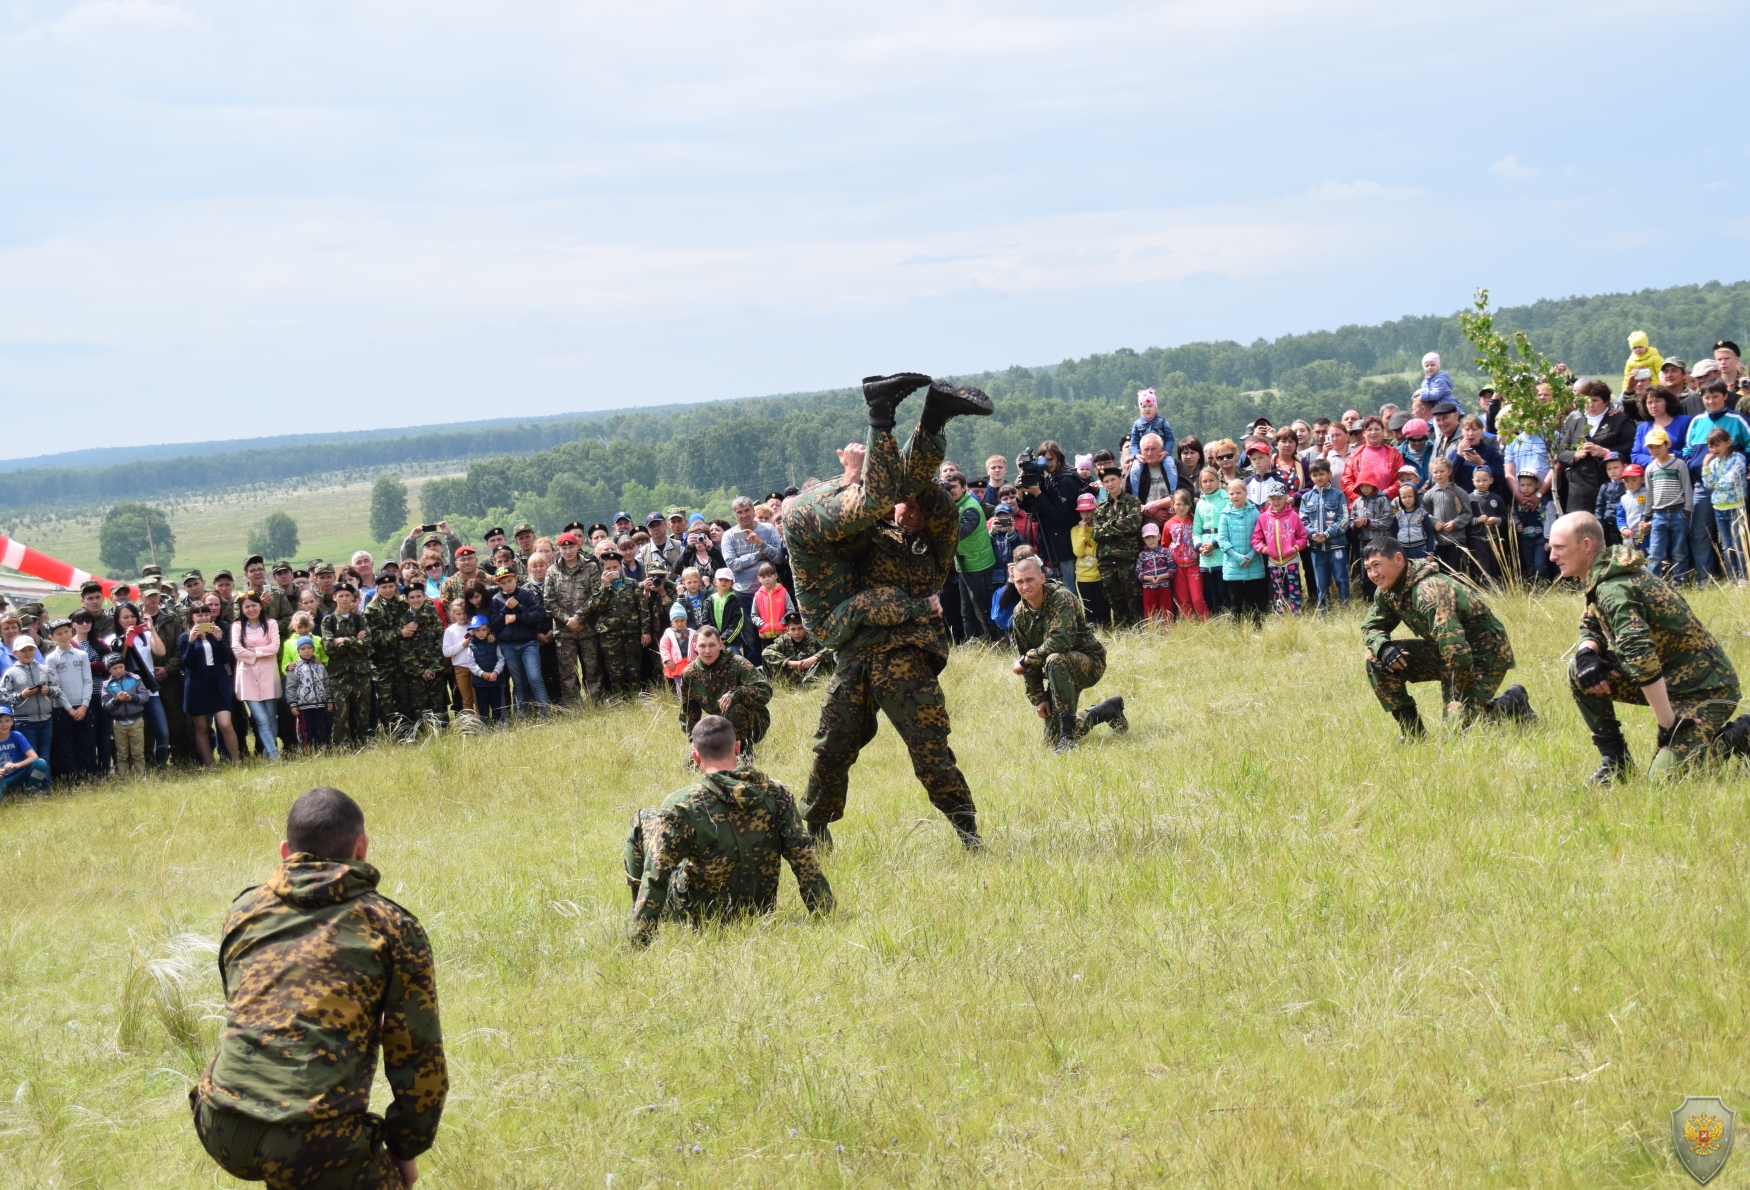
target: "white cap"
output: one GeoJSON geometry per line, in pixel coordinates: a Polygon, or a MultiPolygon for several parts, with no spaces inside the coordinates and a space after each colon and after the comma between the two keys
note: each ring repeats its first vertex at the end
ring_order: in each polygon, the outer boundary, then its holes
{"type": "Polygon", "coordinates": [[[726,579],[732,582],[734,581],[734,574],[729,568],[725,567],[717,570],[714,575],[714,579],[726,579]]]}
{"type": "Polygon", "coordinates": [[[1160,533],[1160,529],[1158,525],[1151,521],[1146,521],[1141,528],[1141,534],[1146,537],[1151,535],[1159,537],[1160,533]]]}
{"type": "Polygon", "coordinates": [[[14,654],[25,648],[37,649],[38,645],[35,639],[27,634],[20,634],[13,639],[9,646],[14,654]]]}

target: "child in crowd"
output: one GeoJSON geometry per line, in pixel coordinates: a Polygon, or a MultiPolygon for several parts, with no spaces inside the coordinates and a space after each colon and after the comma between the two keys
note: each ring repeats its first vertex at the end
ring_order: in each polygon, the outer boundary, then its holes
{"type": "Polygon", "coordinates": [[[1431,484],[1426,494],[1424,505],[1435,530],[1435,556],[1448,571],[1457,575],[1469,574],[1465,549],[1471,517],[1470,505],[1467,496],[1453,481],[1453,465],[1444,457],[1433,460],[1430,466],[1431,484]]]}
{"type": "Polygon", "coordinates": [[[1723,428],[1714,428],[1705,439],[1708,453],[1702,467],[1702,483],[1709,495],[1718,534],[1726,579],[1742,587],[1747,585],[1745,553],[1746,464],[1744,455],[1735,451],[1730,433],[1723,428]]]}
{"type": "Polygon", "coordinates": [[[755,625],[761,640],[774,640],[784,632],[784,617],[788,610],[788,592],[779,582],[778,573],[772,562],[762,562],[757,571],[759,586],[753,596],[753,612],[755,625]]]}
{"type": "Polygon", "coordinates": [[[704,588],[701,573],[696,567],[688,566],[681,572],[681,586],[677,600],[685,609],[688,615],[688,626],[695,630],[706,623],[706,604],[710,597],[704,588]]]}
{"type": "Polygon", "coordinates": [[[1349,511],[1342,491],[1337,487],[1329,460],[1315,457],[1308,468],[1311,487],[1302,495],[1300,509],[1301,519],[1308,535],[1308,549],[1316,589],[1318,610],[1325,611],[1332,607],[1331,590],[1335,586],[1338,599],[1346,602],[1349,597],[1348,548],[1349,511]]]}
{"type": "Polygon", "coordinates": [[[680,693],[680,677],[693,657],[694,629],[690,627],[688,610],[678,601],[669,609],[670,627],[664,631],[659,642],[659,654],[662,662],[664,677],[671,681],[678,697],[680,693]]]}
{"type": "Polygon", "coordinates": [[[1258,507],[1249,501],[1247,482],[1235,478],[1227,486],[1228,507],[1222,509],[1217,530],[1217,543],[1222,553],[1223,582],[1235,615],[1249,614],[1255,627],[1261,627],[1269,596],[1265,559],[1253,548],[1253,532],[1261,518],[1258,507]]]}
{"type": "Polygon", "coordinates": [[[1499,580],[1502,572],[1502,561],[1506,551],[1505,527],[1511,514],[1507,499],[1494,489],[1494,473],[1486,468],[1477,468],[1472,475],[1474,489],[1470,496],[1472,517],[1468,535],[1469,552],[1483,575],[1490,580],[1499,580]]]}
{"type": "Polygon", "coordinates": [[[995,564],[995,573],[1006,575],[1008,566],[1014,559],[1014,549],[1026,544],[1017,530],[1012,506],[1006,502],[998,502],[988,525],[995,564]]]}
{"type": "Polygon", "coordinates": [[[1202,561],[1196,538],[1193,500],[1188,490],[1180,489],[1173,494],[1173,515],[1166,524],[1165,541],[1174,561],[1173,598],[1179,616],[1193,615],[1200,620],[1208,620],[1209,612],[1204,595],[1202,561]]]}
{"type": "Polygon", "coordinates": [[[1646,370],[1651,378],[1659,376],[1663,366],[1663,357],[1657,349],[1651,346],[1647,335],[1644,331],[1638,330],[1628,335],[1629,355],[1624,367],[1622,390],[1629,390],[1632,386],[1632,379],[1637,371],[1646,370]]]}
{"type": "Polygon", "coordinates": [[[1646,494],[1644,488],[1644,470],[1640,464],[1630,464],[1621,471],[1624,489],[1611,518],[1617,528],[1619,541],[1644,552],[1648,526],[1646,515],[1646,494]]]}
{"type": "Polygon", "coordinates": [[[1198,570],[1205,605],[1210,615],[1219,614],[1228,607],[1223,576],[1224,560],[1219,547],[1217,533],[1221,514],[1228,502],[1223,490],[1219,471],[1214,467],[1204,467],[1197,476],[1200,492],[1194,508],[1192,536],[1199,555],[1198,570]]]}
{"type": "Polygon", "coordinates": [[[1675,582],[1685,581],[1691,568],[1689,553],[1689,514],[1693,510],[1694,496],[1688,468],[1684,460],[1672,451],[1670,438],[1666,430],[1655,427],[1645,437],[1644,442],[1653,461],[1644,469],[1650,529],[1646,553],[1648,572],[1675,582]]]}
{"type": "Polygon", "coordinates": [[[466,666],[462,656],[469,648],[470,632],[470,618],[465,601],[458,599],[451,602],[448,609],[448,620],[442,640],[442,653],[450,667],[456,691],[462,710],[472,712],[476,711],[471,671],[466,666]]]}
{"type": "MultiPolygon", "coordinates": [[[[1350,523],[1355,532],[1358,543],[1363,546],[1370,538],[1381,535],[1396,535],[1396,525],[1393,502],[1390,496],[1370,482],[1363,481],[1355,485],[1356,494],[1350,506],[1350,523]]],[[[1359,571],[1360,592],[1363,600],[1371,600],[1374,592],[1373,585],[1363,569],[1359,571]]]]}
{"type": "Polygon", "coordinates": [[[286,673],[285,698],[296,719],[298,743],[305,749],[326,747],[330,741],[333,704],[327,668],[316,655],[316,642],[311,636],[305,635],[297,638],[295,644],[298,660],[286,673]]]}
{"type": "Polygon", "coordinates": [[[1246,478],[1247,500],[1260,510],[1267,505],[1269,485],[1276,481],[1272,450],[1270,444],[1255,438],[1246,444],[1247,461],[1251,466],[1246,478]]]}
{"type": "Polygon", "coordinates": [[[1254,527],[1252,545],[1265,559],[1274,609],[1277,614],[1300,614],[1303,597],[1300,569],[1300,551],[1307,546],[1308,536],[1297,510],[1291,505],[1287,486],[1278,481],[1267,493],[1267,503],[1254,527]]]}
{"type": "Polygon", "coordinates": [[[1133,454],[1139,451],[1142,437],[1150,433],[1160,435],[1167,458],[1171,460],[1174,449],[1174,439],[1166,419],[1159,414],[1155,389],[1151,387],[1138,391],[1137,397],[1139,416],[1134,420],[1128,441],[1130,449],[1133,454]]]}
{"type": "Polygon", "coordinates": [[[1513,513],[1514,534],[1517,540],[1521,581],[1529,586],[1543,579],[1546,567],[1545,538],[1545,522],[1553,506],[1553,498],[1547,493],[1540,493],[1541,477],[1533,472],[1527,471],[1518,473],[1517,481],[1522,499],[1515,502],[1513,513]]]}
{"type": "Polygon", "coordinates": [[[115,772],[119,776],[144,776],[146,771],[145,754],[145,706],[151,695],[144,688],[139,678],[127,672],[124,655],[113,651],[105,656],[104,661],[108,676],[101,689],[101,705],[113,724],[115,772]]]}
{"type": "Polygon", "coordinates": [[[1075,557],[1075,572],[1077,591],[1081,598],[1089,621],[1102,625],[1110,625],[1110,612],[1100,578],[1093,529],[1096,500],[1092,493],[1084,493],[1077,498],[1076,509],[1080,520],[1070,528],[1072,550],[1075,557]]]}
{"type": "Polygon", "coordinates": [[[39,754],[33,741],[15,729],[15,721],[10,706],[0,705],[0,801],[9,793],[17,791],[39,794],[47,793],[49,786],[49,767],[47,759],[39,754]]]}
{"type": "Polygon", "coordinates": [[[1417,417],[1407,422],[1403,428],[1403,441],[1399,450],[1405,462],[1416,474],[1415,483],[1419,490],[1430,479],[1430,467],[1434,454],[1430,439],[1431,429],[1427,420],[1417,417]]]}
{"type": "Polygon", "coordinates": [[[1616,525],[1615,511],[1626,489],[1622,477],[1625,467],[1625,461],[1621,455],[1613,451],[1605,457],[1606,482],[1600,486],[1596,496],[1594,514],[1604,528],[1607,548],[1623,543],[1616,525]]]}
{"type": "Polygon", "coordinates": [[[1134,570],[1142,591],[1143,615],[1145,619],[1160,619],[1167,627],[1173,622],[1173,583],[1176,565],[1171,552],[1161,545],[1160,527],[1151,521],[1145,520],[1141,528],[1142,548],[1137,557],[1134,570]]]}
{"type": "Polygon", "coordinates": [[[1408,559],[1427,558],[1434,530],[1430,515],[1421,507],[1415,484],[1406,480],[1399,485],[1398,499],[1392,511],[1396,536],[1408,559]]]}
{"type": "Polygon", "coordinates": [[[494,641],[490,639],[490,622],[486,616],[476,614],[470,621],[470,638],[468,651],[462,655],[464,664],[473,678],[477,712],[483,721],[496,722],[504,717],[504,694],[503,683],[504,657],[494,641]]]}

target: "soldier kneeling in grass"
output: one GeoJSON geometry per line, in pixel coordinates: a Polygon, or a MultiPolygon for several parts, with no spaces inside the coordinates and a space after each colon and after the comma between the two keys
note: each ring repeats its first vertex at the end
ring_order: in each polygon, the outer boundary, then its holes
{"type": "Polygon", "coordinates": [[[625,874],[634,897],[628,936],[640,946],[654,939],[661,917],[688,917],[696,926],[705,918],[772,912],[775,906],[782,860],[790,863],[803,903],[813,913],[829,912],[835,903],[811,838],[788,787],[740,760],[735,727],[724,717],[712,714],[701,717],[690,733],[693,760],[702,773],[697,782],[666,797],[659,809],[639,811],[633,818],[624,855],[625,874]]]}
{"type": "Polygon", "coordinates": [[[358,803],[336,788],[315,788],[298,798],[288,816],[280,866],[266,883],[240,893],[225,920],[219,962],[228,1004],[218,1052],[189,1096],[197,1133],[208,1154],[234,1178],[265,1181],[273,1190],[371,1190],[412,1185],[418,1176],[416,1161],[434,1142],[448,1087],[430,945],[416,917],[377,892],[378,870],[365,862],[369,842],[358,803]],[[394,1100],[382,1117],[368,1112],[379,1046],[394,1100]]]}

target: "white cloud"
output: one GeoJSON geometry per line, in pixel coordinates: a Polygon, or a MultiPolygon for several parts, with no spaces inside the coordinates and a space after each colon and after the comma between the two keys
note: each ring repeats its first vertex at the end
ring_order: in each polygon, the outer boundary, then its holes
{"type": "Polygon", "coordinates": [[[1540,172],[1537,168],[1524,165],[1519,162],[1515,154],[1510,153],[1494,163],[1490,168],[1490,172],[1509,179],[1520,180],[1535,176],[1540,172]]]}

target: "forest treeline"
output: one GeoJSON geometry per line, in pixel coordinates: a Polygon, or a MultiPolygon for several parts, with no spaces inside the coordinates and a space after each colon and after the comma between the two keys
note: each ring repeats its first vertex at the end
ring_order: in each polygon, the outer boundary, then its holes
{"type": "MultiPolygon", "coordinates": [[[[527,519],[549,532],[572,520],[605,521],[622,508],[637,515],[671,502],[704,507],[737,492],[757,495],[837,470],[833,450],[861,433],[860,395],[847,389],[625,412],[585,420],[137,463],[88,471],[21,471],[0,475],[0,507],[86,504],[333,471],[447,458],[476,458],[465,475],[422,483],[418,502],[423,520],[527,519]]],[[[1134,417],[1134,390],[1153,385],[1176,432],[1209,438],[1235,433],[1261,412],[1277,421],[1406,399],[1424,351],[1440,351],[1462,393],[1474,394],[1479,383],[1455,312],[1252,342],[1207,342],[1139,351],[1124,349],[1040,368],[1016,367],[962,378],[986,388],[998,402],[995,417],[951,422],[949,454],[972,471],[991,453],[1008,455],[1052,437],[1072,450],[1115,444],[1134,417]]],[[[1582,372],[1619,377],[1629,331],[1643,328],[1662,351],[1694,361],[1722,337],[1750,342],[1750,282],[1714,283],[1636,293],[1550,300],[1496,311],[1499,330],[1526,329],[1540,350],[1582,372]]],[[[871,363],[899,369],[920,362],[900,359],[871,363]]]]}

